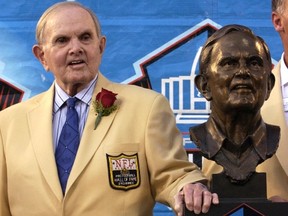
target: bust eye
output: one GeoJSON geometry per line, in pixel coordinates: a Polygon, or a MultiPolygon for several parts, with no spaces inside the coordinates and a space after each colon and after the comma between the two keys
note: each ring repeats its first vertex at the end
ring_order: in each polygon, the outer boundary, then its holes
{"type": "Polygon", "coordinates": [[[237,61],[233,60],[229,61],[228,62],[227,60],[226,65],[231,66],[237,65],[237,61]]]}
{"type": "Polygon", "coordinates": [[[253,60],[255,61],[251,61],[250,64],[250,65],[255,66],[261,65],[258,63],[260,62],[253,60]]]}
{"type": "Polygon", "coordinates": [[[220,63],[220,66],[224,67],[228,67],[237,66],[238,65],[238,61],[236,59],[230,58],[225,58],[227,59],[223,59],[220,63]]]}
{"type": "Polygon", "coordinates": [[[249,63],[248,63],[251,67],[255,68],[259,68],[263,66],[263,60],[259,57],[252,57],[249,61],[249,63]]]}

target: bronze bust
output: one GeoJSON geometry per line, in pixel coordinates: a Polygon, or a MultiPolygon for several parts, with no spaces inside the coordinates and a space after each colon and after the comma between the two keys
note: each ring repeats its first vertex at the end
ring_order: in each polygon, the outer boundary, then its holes
{"type": "Polygon", "coordinates": [[[275,82],[275,78],[272,72],[272,63],[269,49],[263,39],[253,33],[249,28],[239,25],[227,25],[218,30],[208,38],[202,49],[200,57],[200,73],[195,78],[195,84],[198,89],[206,100],[210,101],[211,109],[211,113],[206,123],[190,128],[190,135],[191,139],[200,149],[206,158],[214,161],[223,167],[225,173],[232,183],[242,184],[248,181],[250,176],[254,173],[257,165],[269,158],[277,151],[280,134],[280,127],[267,124],[263,121],[260,111],[264,101],[268,99],[275,82]]]}

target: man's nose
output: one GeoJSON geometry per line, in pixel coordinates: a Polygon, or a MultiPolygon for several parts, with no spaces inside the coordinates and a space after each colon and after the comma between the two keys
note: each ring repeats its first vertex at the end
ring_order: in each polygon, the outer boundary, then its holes
{"type": "Polygon", "coordinates": [[[70,42],[70,54],[81,54],[83,51],[82,43],[77,39],[72,39],[70,42]]]}

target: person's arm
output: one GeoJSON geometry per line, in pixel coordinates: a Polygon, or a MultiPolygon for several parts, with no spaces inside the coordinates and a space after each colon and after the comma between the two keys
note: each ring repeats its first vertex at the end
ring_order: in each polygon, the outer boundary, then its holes
{"type": "Polygon", "coordinates": [[[175,117],[170,107],[169,103],[164,96],[157,96],[151,108],[147,123],[147,127],[145,135],[145,147],[150,176],[150,180],[152,187],[152,192],[156,200],[168,205],[181,215],[181,209],[178,208],[179,202],[183,203],[184,200],[188,209],[193,209],[196,213],[199,208],[203,211],[208,211],[212,201],[217,204],[219,198],[212,195],[205,186],[200,183],[195,183],[207,180],[196,165],[188,161],[186,152],[182,143],[182,136],[176,125],[175,117]],[[202,198],[204,198],[204,202],[202,204],[202,198]]]}
{"type": "Polygon", "coordinates": [[[0,216],[10,216],[11,214],[9,208],[8,198],[7,191],[7,173],[5,157],[2,137],[1,128],[0,131],[0,216]]]}

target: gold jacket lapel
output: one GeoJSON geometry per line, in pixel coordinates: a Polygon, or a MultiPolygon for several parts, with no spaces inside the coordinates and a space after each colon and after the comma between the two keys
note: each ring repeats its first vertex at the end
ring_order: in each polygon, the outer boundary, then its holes
{"type": "Polygon", "coordinates": [[[51,189],[54,193],[58,200],[62,200],[63,197],[59,181],[55,159],[53,147],[52,132],[52,113],[54,85],[49,89],[49,90],[39,102],[39,104],[28,113],[28,123],[31,134],[32,145],[34,149],[36,158],[38,162],[40,169],[43,175],[51,189]]]}

